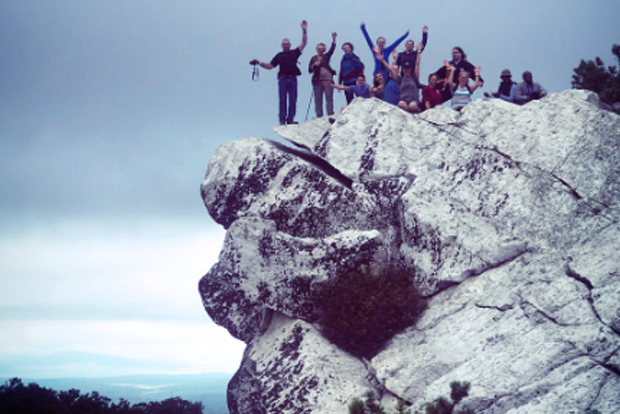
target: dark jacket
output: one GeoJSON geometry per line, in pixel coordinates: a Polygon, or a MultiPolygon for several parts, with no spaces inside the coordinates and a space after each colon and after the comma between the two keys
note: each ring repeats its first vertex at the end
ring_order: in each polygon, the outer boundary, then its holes
{"type": "MultiPolygon", "coordinates": [[[[458,83],[458,77],[461,71],[467,71],[471,79],[475,81],[475,74],[474,70],[475,66],[465,59],[461,59],[456,66],[452,60],[450,64],[455,66],[456,70],[453,79],[455,83],[458,83]]],[[[446,75],[446,68],[447,67],[443,66],[435,72],[439,80],[445,79],[446,75]]],[[[483,77],[479,77],[480,81],[484,82],[482,78],[483,77]]]]}
{"type": "MultiPolygon", "coordinates": [[[[410,53],[405,51],[398,54],[396,62],[397,66],[402,66],[405,61],[409,61],[413,68],[415,65],[417,58],[418,51],[415,49],[410,53]]],[[[422,50],[425,48],[428,40],[428,33],[423,31],[422,44],[424,47],[422,50]]]]}
{"type": "Polygon", "coordinates": [[[343,55],[341,62],[339,76],[339,84],[347,85],[351,85],[355,84],[357,77],[364,74],[364,65],[361,61],[359,57],[351,52],[351,53],[343,55]]]}
{"type": "MultiPolygon", "coordinates": [[[[320,63],[320,67],[324,67],[329,70],[332,75],[336,75],[336,71],[331,68],[330,64],[330,60],[333,53],[335,49],[336,44],[332,43],[330,48],[323,56],[320,63]]],[[[318,55],[314,55],[311,59],[309,63],[309,73],[312,73],[312,84],[316,84],[320,82],[320,70],[315,70],[314,63],[317,61],[318,55]]]]}

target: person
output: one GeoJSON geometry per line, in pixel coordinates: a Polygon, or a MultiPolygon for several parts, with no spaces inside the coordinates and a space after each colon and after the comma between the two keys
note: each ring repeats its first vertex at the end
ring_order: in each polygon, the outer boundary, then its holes
{"type": "MultiPolygon", "coordinates": [[[[469,84],[469,79],[471,75],[466,71],[460,71],[457,85],[454,81],[454,76],[456,76],[457,70],[454,66],[450,66],[451,71],[449,80],[449,84],[453,94],[452,101],[452,109],[459,111],[471,101],[471,96],[476,89],[482,85],[479,74],[481,68],[479,66],[474,69],[474,74],[475,83],[471,87],[469,84]]],[[[447,60],[444,64],[448,65],[447,60]]]]}
{"type": "MultiPolygon", "coordinates": [[[[387,80],[385,83],[385,101],[396,106],[400,100],[400,89],[395,79],[392,79],[391,70],[390,71],[387,80]]],[[[393,63],[392,61],[392,65],[398,72],[398,66],[396,65],[397,57],[397,53],[395,49],[392,52],[393,63]]]]}
{"type": "MultiPolygon", "coordinates": [[[[392,77],[399,86],[400,92],[400,99],[397,105],[402,109],[412,113],[416,113],[420,111],[419,94],[419,87],[423,86],[419,83],[420,63],[420,53],[417,54],[415,65],[414,67],[410,61],[404,61],[401,75],[398,74],[398,67],[393,65],[389,65],[383,56],[380,49],[377,47],[374,49],[376,58],[390,71],[392,77]]],[[[419,43],[418,53],[423,46],[419,43]]]]}
{"type": "Polygon", "coordinates": [[[520,83],[516,86],[515,93],[515,102],[520,105],[522,105],[533,100],[539,99],[547,95],[547,92],[540,84],[533,82],[533,78],[531,72],[527,71],[522,74],[524,82],[520,83]]]}
{"type": "MultiPolygon", "coordinates": [[[[469,75],[471,79],[475,81],[474,75],[475,71],[474,65],[469,62],[466,55],[461,47],[456,46],[452,50],[452,61],[449,62],[449,67],[454,67],[456,71],[454,74],[454,78],[458,83],[458,80],[462,71],[466,71],[469,75]]],[[[439,69],[435,72],[439,79],[446,79],[447,75],[447,66],[444,65],[439,69]]],[[[451,98],[448,93],[443,98],[445,103],[445,101],[451,98]]],[[[482,78],[479,78],[480,86],[484,86],[484,82],[482,78]]]]}
{"type": "MultiPolygon", "coordinates": [[[[511,76],[510,70],[506,69],[501,72],[500,77],[501,81],[497,92],[491,95],[495,98],[499,98],[505,101],[513,103],[515,102],[515,95],[516,83],[512,81],[511,76]]],[[[487,92],[484,96],[489,96],[487,92]]]]}
{"type": "Polygon", "coordinates": [[[340,90],[349,91],[353,93],[355,97],[359,97],[367,99],[370,98],[372,93],[376,93],[376,87],[370,85],[366,83],[365,76],[362,74],[357,77],[355,85],[348,86],[344,85],[334,84],[330,84],[331,87],[335,88],[340,90]]]}
{"type": "Polygon", "coordinates": [[[319,43],[316,48],[317,54],[310,59],[309,66],[309,71],[312,75],[312,82],[315,106],[316,117],[323,117],[323,96],[325,96],[327,115],[334,115],[333,102],[333,89],[328,85],[333,83],[333,76],[337,73],[330,67],[330,59],[335,49],[337,33],[335,31],[332,35],[332,43],[330,49],[325,54],[326,46],[324,43],[319,43]]]}
{"type": "Polygon", "coordinates": [[[378,60],[375,54],[374,49],[376,47],[378,47],[383,57],[386,62],[388,60],[390,55],[396,48],[409,34],[409,29],[405,34],[399,38],[393,43],[390,46],[386,47],[386,39],[382,37],[377,38],[376,42],[376,46],[372,44],[372,41],[366,29],[364,22],[361,22],[361,30],[374,57],[375,63],[375,67],[372,73],[381,72],[385,80],[389,74],[389,70],[383,67],[382,63],[378,60]]]}
{"type": "Polygon", "coordinates": [[[374,76],[374,86],[375,88],[373,92],[371,93],[371,97],[374,97],[381,100],[385,100],[385,94],[384,81],[383,76],[381,72],[377,72],[374,76]]]}
{"type": "Polygon", "coordinates": [[[271,62],[262,62],[254,58],[250,63],[257,64],[262,68],[270,70],[278,66],[280,67],[278,75],[279,107],[279,119],[280,125],[291,124],[298,124],[294,120],[296,111],[297,91],[297,76],[302,75],[297,65],[297,61],[307,43],[307,23],[304,19],[301,24],[302,30],[302,43],[296,48],[291,51],[291,41],[287,38],[283,39],[281,44],[282,51],[275,55],[271,62]]]}
{"type": "MultiPolygon", "coordinates": [[[[396,62],[397,66],[402,66],[405,61],[410,61],[413,66],[415,66],[418,51],[414,49],[414,40],[408,39],[405,45],[405,51],[398,54],[396,62]]],[[[422,42],[422,52],[426,46],[428,38],[428,27],[424,26],[422,30],[423,31],[422,42]]]]}
{"type": "Polygon", "coordinates": [[[425,86],[422,91],[422,111],[430,109],[438,105],[441,105],[443,101],[442,96],[442,91],[444,87],[447,87],[448,79],[444,80],[438,80],[436,73],[431,73],[428,78],[429,85],[425,86]]]}
{"type": "MultiPolygon", "coordinates": [[[[363,74],[364,66],[359,57],[353,53],[354,47],[350,42],[346,42],[341,46],[344,53],[340,65],[339,79],[338,84],[346,86],[354,86],[358,77],[363,74]]],[[[353,92],[345,89],[345,95],[348,105],[353,100],[354,96],[353,92]]]]}

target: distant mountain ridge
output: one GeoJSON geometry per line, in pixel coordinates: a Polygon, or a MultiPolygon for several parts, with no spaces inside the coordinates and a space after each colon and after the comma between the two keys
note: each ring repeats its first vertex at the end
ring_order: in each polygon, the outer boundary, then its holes
{"type": "MultiPolygon", "coordinates": [[[[207,373],[192,375],[133,375],[113,377],[89,378],[57,378],[49,379],[21,378],[24,384],[33,383],[58,391],[77,389],[83,394],[95,391],[101,395],[110,398],[116,403],[121,397],[133,404],[143,402],[160,401],[177,396],[183,399],[193,402],[199,401],[203,403],[205,413],[212,414],[228,414],[226,399],[226,388],[233,374],[219,373],[207,373]]],[[[6,382],[9,378],[5,377],[0,379],[2,383],[6,382]]]]}

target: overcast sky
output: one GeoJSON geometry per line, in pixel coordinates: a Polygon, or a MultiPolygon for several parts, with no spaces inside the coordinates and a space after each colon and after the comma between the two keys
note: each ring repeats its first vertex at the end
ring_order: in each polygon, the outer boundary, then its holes
{"type": "MultiPolygon", "coordinates": [[[[473,97],[497,90],[501,70],[509,68],[517,82],[526,69],[551,93],[570,88],[572,70],[582,60],[600,56],[607,65],[615,64],[610,47],[620,41],[618,0],[562,1],[377,1],[267,0],[259,1],[57,0],[1,0],[0,11],[0,377],[48,377],[162,373],[235,372],[244,346],[212,323],[203,310],[197,290],[198,280],[216,260],[225,233],[207,216],[198,191],[211,154],[221,143],[252,136],[276,138],[270,126],[277,124],[276,71],[261,70],[258,82],[251,81],[251,58],[268,61],[279,51],[282,38],[289,37],[295,47],[301,40],[300,21],[307,19],[309,43],[300,59],[303,75],[299,80],[298,121],[304,121],[311,91],[307,65],[317,42],[330,43],[332,31],[339,33],[332,66],[338,69],[343,41],[350,41],[369,69],[373,61],[358,26],[364,20],[371,37],[385,36],[389,44],[410,28],[412,40],[421,41],[421,27],[429,25],[429,41],[421,62],[422,81],[451,56],[451,47],[462,46],[471,62],[481,66],[486,86],[473,97]]],[[[336,92],[336,107],[345,103],[344,95],[336,92]]]]}

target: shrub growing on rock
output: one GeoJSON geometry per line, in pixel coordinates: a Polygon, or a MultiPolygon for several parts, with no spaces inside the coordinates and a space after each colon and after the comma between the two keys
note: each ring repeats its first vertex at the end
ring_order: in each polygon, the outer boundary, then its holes
{"type": "Polygon", "coordinates": [[[426,301],[420,296],[414,283],[413,272],[396,266],[388,266],[377,268],[364,267],[356,269],[350,269],[333,278],[318,289],[314,299],[318,315],[318,323],[321,327],[324,336],[343,349],[358,357],[373,358],[392,336],[413,324],[426,306],[426,301]]]}

